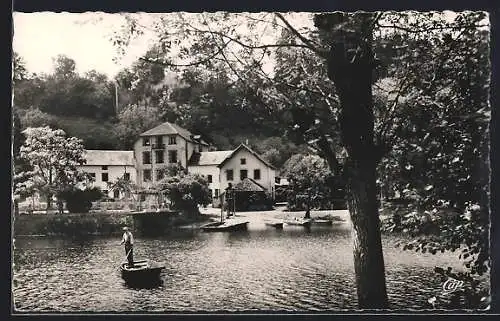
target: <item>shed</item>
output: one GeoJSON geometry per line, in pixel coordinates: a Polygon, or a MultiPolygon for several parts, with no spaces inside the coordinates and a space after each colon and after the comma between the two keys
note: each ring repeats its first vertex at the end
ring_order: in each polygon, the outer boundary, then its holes
{"type": "Polygon", "coordinates": [[[234,206],[236,211],[268,210],[272,208],[272,196],[268,195],[267,189],[252,179],[247,177],[234,186],[230,189],[226,189],[221,195],[221,199],[226,208],[229,206],[234,206]],[[233,194],[227,195],[229,190],[233,194]]]}

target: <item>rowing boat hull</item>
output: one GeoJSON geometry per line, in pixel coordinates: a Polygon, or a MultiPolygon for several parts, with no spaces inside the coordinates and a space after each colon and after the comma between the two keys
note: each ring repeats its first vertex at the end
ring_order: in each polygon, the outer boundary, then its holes
{"type": "Polygon", "coordinates": [[[247,230],[247,228],[248,222],[229,223],[225,222],[217,222],[215,223],[210,223],[205,225],[201,227],[202,230],[206,232],[235,231],[242,231],[247,230]]]}
{"type": "Polygon", "coordinates": [[[134,261],[134,265],[132,268],[128,267],[128,263],[121,263],[120,267],[122,278],[129,283],[140,284],[146,284],[160,280],[162,270],[166,268],[164,266],[148,260],[140,260],[138,261],[134,261]]]}
{"type": "Polygon", "coordinates": [[[311,225],[311,220],[306,219],[304,220],[294,220],[286,221],[286,223],[287,225],[296,226],[310,227],[311,225]]]}
{"type": "Polygon", "coordinates": [[[270,222],[266,222],[265,225],[271,227],[273,227],[277,229],[283,229],[283,227],[284,223],[282,222],[274,222],[276,223],[270,222]]]}

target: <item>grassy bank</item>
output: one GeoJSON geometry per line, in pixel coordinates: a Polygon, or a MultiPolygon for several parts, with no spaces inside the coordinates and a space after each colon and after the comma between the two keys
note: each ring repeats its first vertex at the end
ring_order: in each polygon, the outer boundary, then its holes
{"type": "Polygon", "coordinates": [[[99,235],[108,236],[121,234],[123,226],[128,226],[135,232],[141,234],[154,234],[161,233],[168,229],[174,228],[178,226],[200,221],[206,219],[195,215],[191,216],[178,215],[174,212],[169,213],[94,213],[72,214],[27,214],[19,215],[14,218],[14,236],[29,235],[68,236],[75,237],[89,235],[99,235]]]}

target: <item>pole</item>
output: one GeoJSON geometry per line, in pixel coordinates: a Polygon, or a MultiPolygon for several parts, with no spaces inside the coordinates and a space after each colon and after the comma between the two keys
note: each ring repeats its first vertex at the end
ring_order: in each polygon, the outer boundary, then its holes
{"type": "Polygon", "coordinates": [[[221,222],[223,222],[224,209],[224,205],[223,205],[224,203],[222,193],[219,197],[220,201],[221,211],[221,222]]]}
{"type": "Polygon", "coordinates": [[[118,86],[117,81],[114,82],[115,88],[115,114],[118,114],[118,86]]]}

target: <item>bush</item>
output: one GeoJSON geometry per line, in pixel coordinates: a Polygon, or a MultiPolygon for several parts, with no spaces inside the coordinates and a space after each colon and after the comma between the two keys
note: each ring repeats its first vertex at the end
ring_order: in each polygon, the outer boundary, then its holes
{"type": "Polygon", "coordinates": [[[66,201],[67,210],[71,213],[88,213],[92,206],[92,202],[100,199],[104,196],[101,191],[97,188],[92,188],[90,189],[82,190],[76,189],[68,191],[63,192],[59,195],[62,199],[66,201]]]}

